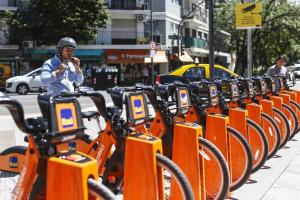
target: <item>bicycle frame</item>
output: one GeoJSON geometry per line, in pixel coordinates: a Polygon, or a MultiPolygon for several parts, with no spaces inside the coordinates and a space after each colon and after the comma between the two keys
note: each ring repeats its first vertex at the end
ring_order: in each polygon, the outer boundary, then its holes
{"type": "Polygon", "coordinates": [[[29,119],[25,121],[22,107],[20,103],[5,96],[1,96],[0,100],[0,104],[5,106],[10,112],[18,127],[27,134],[28,146],[26,151],[25,158],[18,181],[12,193],[12,199],[23,200],[31,198],[60,199],[97,199],[94,197],[89,196],[87,182],[88,178],[92,177],[97,181],[98,175],[96,161],[90,157],[78,152],[71,151],[61,152],[56,152],[56,145],[60,143],[69,141],[72,138],[81,137],[83,128],[82,120],[78,114],[78,103],[73,99],[62,99],[50,105],[53,120],[55,116],[57,120],[48,125],[52,128],[47,130],[43,118],[29,119]],[[74,184],[75,180],[77,184],[74,184]]]}

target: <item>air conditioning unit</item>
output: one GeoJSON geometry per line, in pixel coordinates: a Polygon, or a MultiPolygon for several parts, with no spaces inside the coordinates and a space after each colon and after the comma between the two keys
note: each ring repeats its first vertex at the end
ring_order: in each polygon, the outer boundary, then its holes
{"type": "Polygon", "coordinates": [[[147,19],[146,15],[142,15],[141,14],[137,15],[137,22],[146,22],[147,20],[147,19]]]}
{"type": "Polygon", "coordinates": [[[25,48],[33,48],[33,41],[22,41],[22,47],[25,48]]]}

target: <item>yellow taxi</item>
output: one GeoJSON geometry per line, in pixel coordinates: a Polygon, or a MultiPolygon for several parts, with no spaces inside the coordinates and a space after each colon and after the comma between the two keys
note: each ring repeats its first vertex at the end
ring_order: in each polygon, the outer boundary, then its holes
{"type": "MultiPolygon", "coordinates": [[[[156,84],[171,83],[176,80],[183,82],[192,81],[199,81],[202,79],[210,78],[210,75],[209,64],[188,64],[190,65],[185,65],[178,68],[165,74],[157,75],[156,78],[156,84]]],[[[228,79],[240,76],[220,65],[214,65],[214,78],[217,79],[228,79]]]]}

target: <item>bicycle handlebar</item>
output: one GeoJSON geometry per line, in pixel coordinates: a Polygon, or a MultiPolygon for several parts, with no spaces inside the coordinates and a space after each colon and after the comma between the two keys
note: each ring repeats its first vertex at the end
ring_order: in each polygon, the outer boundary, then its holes
{"type": "Polygon", "coordinates": [[[86,88],[88,87],[84,87],[86,89],[84,90],[80,90],[80,88],[79,87],[78,91],[72,92],[65,92],[54,98],[65,97],[78,97],[82,96],[89,97],[94,103],[97,109],[101,116],[102,116],[105,118],[107,118],[107,112],[106,108],[105,99],[101,93],[95,91],[90,89],[88,91],[86,88]]]}
{"type": "Polygon", "coordinates": [[[13,119],[20,130],[26,133],[31,133],[34,131],[34,127],[26,122],[24,115],[24,111],[22,105],[16,100],[11,98],[7,95],[1,92],[0,93],[0,105],[2,105],[8,109],[11,114],[11,115],[13,118],[13,119]]]}

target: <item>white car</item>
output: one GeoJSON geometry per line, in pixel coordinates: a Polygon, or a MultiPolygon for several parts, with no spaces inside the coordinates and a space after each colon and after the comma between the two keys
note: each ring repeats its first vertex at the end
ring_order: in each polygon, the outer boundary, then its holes
{"type": "Polygon", "coordinates": [[[293,68],[293,72],[295,76],[295,78],[300,78],[300,65],[299,64],[293,68]]]}
{"type": "Polygon", "coordinates": [[[42,85],[40,77],[41,73],[41,68],[38,68],[26,74],[21,76],[17,76],[7,79],[6,84],[6,91],[9,92],[16,92],[21,95],[24,95],[28,93],[29,92],[34,92],[43,91],[44,89],[43,85],[42,85]]]}

